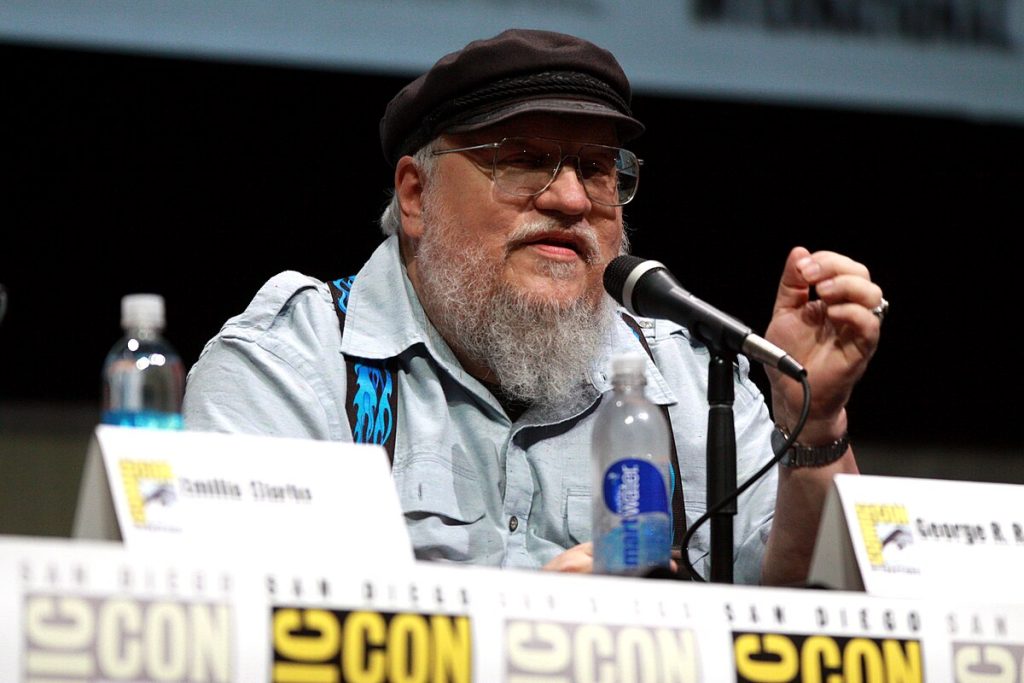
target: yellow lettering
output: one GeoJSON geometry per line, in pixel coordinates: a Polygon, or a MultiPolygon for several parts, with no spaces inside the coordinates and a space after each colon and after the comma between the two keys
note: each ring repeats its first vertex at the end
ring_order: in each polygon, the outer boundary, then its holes
{"type": "Polygon", "coordinates": [[[398,614],[391,621],[387,642],[389,682],[398,683],[425,683],[430,673],[429,661],[430,647],[430,636],[427,624],[422,616],[414,614],[398,614]]]}
{"type": "Polygon", "coordinates": [[[799,665],[797,649],[791,640],[782,635],[772,634],[743,634],[737,638],[734,647],[738,674],[748,679],[768,683],[787,683],[796,677],[799,665]],[[774,658],[774,662],[754,659],[757,655],[768,655],[774,658]]]}
{"type": "Polygon", "coordinates": [[[338,670],[336,666],[320,664],[307,664],[275,662],[273,667],[272,678],[272,683],[339,683],[338,670]]]}
{"type": "Polygon", "coordinates": [[[842,663],[840,650],[835,640],[827,636],[809,636],[803,645],[801,655],[801,669],[804,683],[842,683],[842,675],[838,673],[829,673],[826,678],[822,676],[825,670],[836,671],[840,669],[842,663]]]}
{"type": "Polygon", "coordinates": [[[344,644],[342,650],[342,669],[345,680],[354,683],[373,683],[384,680],[385,672],[385,654],[380,651],[386,639],[386,624],[381,614],[370,612],[352,612],[345,621],[344,634],[344,644]],[[373,651],[368,651],[372,645],[373,651]]]}
{"type": "Polygon", "coordinates": [[[451,617],[435,614],[431,619],[432,636],[435,649],[433,674],[431,679],[433,683],[470,683],[472,676],[471,666],[472,658],[472,643],[469,617],[461,616],[451,617]]]}
{"type": "Polygon", "coordinates": [[[278,611],[274,616],[274,640],[276,650],[287,658],[307,662],[323,661],[334,656],[338,651],[340,640],[340,630],[336,617],[329,611],[312,609],[304,610],[287,609],[278,611]],[[296,635],[295,632],[302,630],[314,631],[314,635],[296,635]]]}
{"type": "Polygon", "coordinates": [[[164,462],[153,462],[124,460],[120,462],[120,467],[122,472],[139,478],[158,479],[170,479],[171,475],[171,469],[169,464],[164,462]]]}
{"type": "Polygon", "coordinates": [[[122,460],[119,464],[123,486],[131,515],[134,521],[139,524],[145,523],[145,503],[138,482],[139,478],[167,481],[171,480],[171,469],[169,464],[160,462],[149,462],[122,460]]]}
{"type": "Polygon", "coordinates": [[[288,659],[297,660],[298,663],[277,662],[273,667],[273,683],[337,683],[339,676],[338,667],[332,664],[308,664],[308,662],[322,662],[336,656],[340,641],[340,629],[336,617],[328,611],[315,610],[281,609],[274,614],[273,625],[274,646],[276,651],[288,659]],[[315,631],[314,635],[296,635],[301,630],[315,631]]]}
{"type": "Polygon", "coordinates": [[[923,679],[920,646],[918,641],[907,641],[903,643],[895,640],[885,640],[882,644],[886,673],[886,683],[920,683],[923,679]]]}
{"type": "Polygon", "coordinates": [[[855,510],[869,562],[874,566],[879,566],[883,564],[881,541],[878,537],[875,523],[909,524],[909,518],[906,508],[901,505],[855,505],[855,510]]]}
{"type": "Polygon", "coordinates": [[[885,683],[882,655],[876,643],[864,638],[853,638],[847,644],[843,656],[843,670],[846,683],[885,683]]]}
{"type": "Polygon", "coordinates": [[[871,506],[856,505],[856,513],[869,563],[873,566],[879,566],[883,564],[882,549],[881,541],[878,536],[875,526],[875,520],[870,510],[871,506]]]}

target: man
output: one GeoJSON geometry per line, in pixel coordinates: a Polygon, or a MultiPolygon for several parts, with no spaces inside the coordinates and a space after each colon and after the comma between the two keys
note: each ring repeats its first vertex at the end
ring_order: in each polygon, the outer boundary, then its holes
{"type": "MultiPolygon", "coordinates": [[[[394,97],[381,122],[382,148],[395,169],[394,196],[380,223],[388,237],[353,280],[327,284],[290,272],[268,281],[244,313],[228,322],[205,350],[189,376],[184,412],[188,428],[390,443],[394,477],[418,558],[575,571],[590,570],[590,439],[596,406],[609,386],[609,359],[622,352],[648,353],[648,396],[668,411],[677,453],[686,521],[692,524],[704,510],[707,352],[683,327],[661,320],[641,320],[633,326],[616,311],[601,282],[606,264],[627,248],[621,208],[634,196],[640,161],[622,146],[644,130],[630,112],[630,85],[612,54],[582,39],[543,31],[511,30],[451,53],[394,97]]],[[[796,247],[786,261],[767,337],[807,367],[813,402],[799,441],[807,447],[741,495],[735,523],[735,578],[745,583],[795,584],[805,578],[825,492],[835,472],[856,472],[844,406],[876,348],[885,301],[863,266],[839,254],[796,247]]],[[[734,373],[738,481],[745,481],[772,457],[773,420],[741,357],[734,373]]],[[[800,384],[772,373],[773,419],[785,429],[795,427],[804,396],[800,384]]],[[[690,543],[690,557],[699,565],[710,544],[705,524],[690,543]]]]}

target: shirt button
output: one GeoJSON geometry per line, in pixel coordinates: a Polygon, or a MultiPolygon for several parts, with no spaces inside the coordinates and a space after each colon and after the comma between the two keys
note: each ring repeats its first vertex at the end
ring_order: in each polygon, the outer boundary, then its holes
{"type": "Polygon", "coordinates": [[[512,516],[509,521],[508,527],[511,532],[515,532],[518,526],[518,520],[516,516],[512,516]]]}

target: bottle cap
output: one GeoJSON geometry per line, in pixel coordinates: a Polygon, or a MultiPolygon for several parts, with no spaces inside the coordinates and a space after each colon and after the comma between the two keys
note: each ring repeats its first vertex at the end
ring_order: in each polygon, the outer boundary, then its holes
{"type": "Polygon", "coordinates": [[[123,297],[121,301],[121,324],[124,329],[142,327],[163,329],[165,322],[165,313],[164,298],[157,294],[131,294],[123,297]]]}
{"type": "Polygon", "coordinates": [[[612,370],[613,376],[618,375],[635,375],[644,376],[647,358],[643,354],[635,353],[626,353],[615,356],[612,360],[612,370]]]}

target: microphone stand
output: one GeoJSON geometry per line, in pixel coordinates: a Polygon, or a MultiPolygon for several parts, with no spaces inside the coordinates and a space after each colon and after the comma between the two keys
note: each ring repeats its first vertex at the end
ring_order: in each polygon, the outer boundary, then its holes
{"type": "MultiPolygon", "coordinates": [[[[707,394],[709,406],[707,443],[706,450],[707,488],[707,507],[709,511],[737,488],[735,423],[733,414],[734,392],[733,367],[736,359],[735,354],[719,352],[710,346],[712,353],[709,362],[708,387],[707,394]]],[[[710,582],[733,584],[733,518],[737,513],[737,502],[734,497],[728,504],[710,516],[710,582]]]]}

